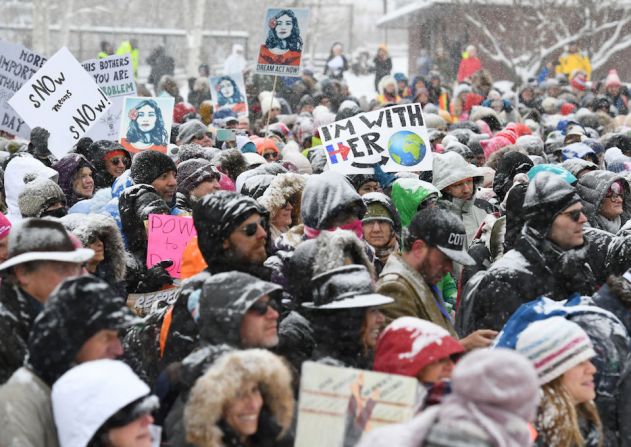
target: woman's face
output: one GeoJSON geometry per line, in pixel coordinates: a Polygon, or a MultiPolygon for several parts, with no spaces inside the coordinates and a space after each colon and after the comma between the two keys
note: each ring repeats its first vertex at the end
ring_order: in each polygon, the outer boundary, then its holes
{"type": "Polygon", "coordinates": [[[77,196],[81,197],[88,198],[92,197],[94,190],[94,181],[92,177],[92,173],[91,169],[87,167],[83,167],[76,173],[73,182],[73,189],[77,196]]]}
{"type": "Polygon", "coordinates": [[[380,312],[378,308],[369,308],[366,312],[364,318],[364,322],[362,336],[363,343],[367,348],[374,349],[376,345],[377,339],[383,329],[386,320],[384,315],[380,312]]]}
{"type": "Polygon", "coordinates": [[[109,158],[105,160],[105,167],[107,172],[113,177],[117,178],[124,173],[127,167],[127,158],[123,155],[116,155],[116,156],[109,158]]]}
{"type": "Polygon", "coordinates": [[[451,378],[451,377],[455,364],[451,357],[447,357],[436,361],[428,365],[418,372],[417,379],[422,383],[431,384],[451,378]]]}
{"type": "Polygon", "coordinates": [[[561,383],[570,396],[574,404],[576,405],[593,400],[596,396],[594,382],[594,376],[596,369],[589,359],[575,366],[563,374],[561,381],[561,383]]]}
{"type": "Polygon", "coordinates": [[[109,430],[108,435],[109,444],[113,447],[152,447],[152,437],[150,429],[150,425],[153,421],[153,417],[149,414],[145,414],[125,426],[109,430]]]}
{"type": "Polygon", "coordinates": [[[249,381],[243,384],[241,393],[227,404],[224,410],[223,419],[240,437],[247,437],[256,433],[258,428],[258,422],[261,409],[263,404],[263,400],[257,383],[253,381],[249,381]]]}
{"type": "Polygon", "coordinates": [[[234,94],[234,89],[232,83],[228,80],[224,80],[219,83],[221,93],[224,97],[229,98],[233,96],[234,94]]]}
{"type": "Polygon", "coordinates": [[[87,244],[87,248],[94,250],[95,254],[93,258],[92,257],[91,262],[95,263],[99,263],[103,261],[104,259],[104,245],[101,239],[97,238],[96,238],[94,242],[87,244]]]}
{"type": "Polygon", "coordinates": [[[339,44],[337,44],[333,46],[332,51],[335,56],[338,56],[342,54],[342,50],[343,50],[341,45],[339,44]]]}
{"type": "Polygon", "coordinates": [[[292,222],[292,213],[293,207],[291,203],[287,201],[284,207],[279,210],[276,214],[271,221],[272,224],[278,228],[285,228],[290,226],[292,222]]]}
{"type": "Polygon", "coordinates": [[[611,186],[601,204],[599,213],[609,220],[613,220],[624,212],[624,188],[619,183],[615,182],[611,186]]]}
{"type": "Polygon", "coordinates": [[[293,27],[293,22],[291,17],[285,14],[276,19],[276,25],[275,30],[278,38],[283,39],[287,39],[291,34],[293,27]]]}
{"type": "Polygon", "coordinates": [[[138,109],[137,123],[141,131],[146,132],[152,131],[155,127],[157,119],[156,112],[150,105],[146,105],[138,109]]]}

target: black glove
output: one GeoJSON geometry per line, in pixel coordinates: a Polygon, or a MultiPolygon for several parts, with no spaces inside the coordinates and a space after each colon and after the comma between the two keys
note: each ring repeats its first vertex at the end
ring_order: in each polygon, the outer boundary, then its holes
{"type": "Polygon", "coordinates": [[[173,260],[165,260],[157,263],[143,273],[137,288],[137,293],[146,293],[160,290],[164,286],[173,284],[173,279],[169,274],[166,269],[173,265],[173,260]]]}

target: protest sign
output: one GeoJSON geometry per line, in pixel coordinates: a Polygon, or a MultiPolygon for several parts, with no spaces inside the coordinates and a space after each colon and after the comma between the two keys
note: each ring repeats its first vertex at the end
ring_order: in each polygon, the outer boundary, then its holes
{"type": "Polygon", "coordinates": [[[424,392],[415,378],[347,368],[334,367],[313,362],[304,362],[302,368],[298,417],[295,445],[300,447],[339,446],[352,446],[358,444],[363,434],[380,426],[404,422],[413,417],[424,392]]]}
{"type": "Polygon", "coordinates": [[[432,153],[420,103],[398,105],[361,114],[323,126],[318,129],[321,141],[327,155],[327,163],[330,169],[346,174],[373,172],[373,165],[380,165],[384,172],[425,171],[432,169],[432,153]]]}
{"type": "Polygon", "coordinates": [[[48,148],[58,158],[63,157],[72,147],[107,110],[111,104],[108,98],[98,87],[93,79],[73,56],[65,46],[49,59],[40,70],[36,72],[8,102],[31,128],[38,126],[47,129],[50,133],[48,148]]]}
{"type": "Polygon", "coordinates": [[[135,312],[139,316],[144,316],[150,313],[154,308],[154,306],[160,306],[160,304],[171,305],[175,303],[181,291],[181,287],[174,287],[169,289],[147,293],[129,294],[127,300],[127,306],[135,312]]]}
{"type": "Polygon", "coordinates": [[[9,99],[23,86],[24,82],[28,81],[43,65],[47,59],[21,45],[0,40],[0,129],[12,134],[26,139],[30,138],[31,129],[18,114],[8,103],[9,99]]]}
{"type": "Polygon", "coordinates": [[[266,15],[264,26],[265,39],[259,50],[255,72],[261,74],[268,74],[286,76],[300,76],[300,67],[304,43],[303,38],[306,34],[309,13],[308,9],[294,8],[268,8],[266,15]]]}
{"type": "Polygon", "coordinates": [[[163,153],[167,151],[173,119],[174,97],[135,97],[125,96],[120,122],[119,141],[129,152],[133,154],[147,150],[155,150],[163,153]]]}
{"type": "Polygon", "coordinates": [[[173,261],[173,265],[167,269],[170,275],[174,278],[181,278],[181,267],[182,255],[187,244],[192,238],[197,236],[196,230],[193,223],[193,218],[186,216],[177,216],[157,214],[150,214],[149,217],[147,231],[148,235],[147,258],[147,266],[150,267],[161,261],[169,259],[173,261]]]}
{"type": "Polygon", "coordinates": [[[120,122],[125,96],[136,96],[136,85],[133,74],[133,69],[130,54],[123,55],[113,55],[105,58],[88,60],[82,63],[83,67],[94,79],[97,84],[109,99],[113,106],[88,130],[87,135],[94,140],[117,140],[120,126],[120,122]]]}
{"type": "Polygon", "coordinates": [[[242,73],[235,73],[222,76],[214,77],[210,77],[211,91],[214,110],[223,110],[228,109],[235,113],[240,117],[247,116],[248,114],[247,100],[245,92],[245,85],[242,73]]]}

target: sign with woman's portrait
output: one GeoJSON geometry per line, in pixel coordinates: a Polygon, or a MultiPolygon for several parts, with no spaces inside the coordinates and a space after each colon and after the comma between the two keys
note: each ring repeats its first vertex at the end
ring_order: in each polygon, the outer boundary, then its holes
{"type": "Polygon", "coordinates": [[[260,47],[255,73],[289,76],[300,76],[300,67],[304,43],[308,22],[308,9],[289,8],[285,9],[275,8],[269,8],[266,13],[265,30],[265,41],[260,47]]]}
{"type": "Polygon", "coordinates": [[[229,109],[240,117],[248,115],[248,110],[243,73],[234,73],[222,76],[210,77],[211,92],[213,105],[215,110],[229,109]]]}
{"type": "Polygon", "coordinates": [[[173,118],[174,97],[125,97],[119,135],[119,141],[131,154],[149,150],[155,150],[166,153],[170,135],[173,118]]]}

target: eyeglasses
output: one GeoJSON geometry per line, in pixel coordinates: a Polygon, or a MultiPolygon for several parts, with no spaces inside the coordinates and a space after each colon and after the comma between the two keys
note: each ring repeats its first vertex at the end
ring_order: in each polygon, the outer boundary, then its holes
{"type": "Polygon", "coordinates": [[[263,158],[267,160],[276,160],[277,158],[277,153],[273,152],[270,152],[263,154],[263,158]]]}
{"type": "Polygon", "coordinates": [[[271,298],[268,302],[262,301],[257,301],[249,307],[248,311],[256,314],[260,316],[264,316],[267,312],[269,307],[278,312],[280,311],[280,307],[277,301],[271,298]]]}
{"type": "Polygon", "coordinates": [[[583,209],[578,209],[580,210],[576,210],[559,213],[562,215],[567,215],[569,218],[575,222],[578,222],[583,214],[583,209]]]}
{"type": "Polygon", "coordinates": [[[251,237],[255,235],[256,235],[259,226],[264,229],[264,223],[265,222],[261,221],[260,222],[256,222],[248,224],[241,228],[239,230],[243,232],[247,237],[251,237]]]}
{"type": "Polygon", "coordinates": [[[620,198],[620,199],[624,199],[624,190],[622,186],[618,182],[614,182],[610,187],[606,195],[606,198],[608,198],[612,200],[620,198]]]}
{"type": "Polygon", "coordinates": [[[115,157],[108,160],[115,166],[120,165],[118,164],[126,165],[127,163],[127,161],[125,157],[115,157]]]}

